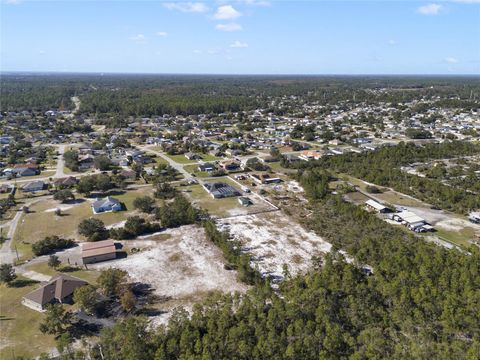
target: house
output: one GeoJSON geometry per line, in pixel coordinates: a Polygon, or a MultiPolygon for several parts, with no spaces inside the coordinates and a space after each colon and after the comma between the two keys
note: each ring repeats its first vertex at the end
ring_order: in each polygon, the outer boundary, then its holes
{"type": "Polygon", "coordinates": [[[240,169],[241,164],[239,161],[235,160],[228,160],[221,162],[220,165],[224,170],[229,171],[234,171],[240,169]]]}
{"type": "Polygon", "coordinates": [[[94,160],[94,156],[90,154],[85,154],[87,155],[83,155],[79,156],[78,161],[79,169],[86,169],[90,168],[93,164],[94,160]]]}
{"type": "Polygon", "coordinates": [[[228,149],[224,152],[228,155],[231,156],[238,156],[242,154],[242,151],[241,151],[237,149],[228,149]]]}
{"type": "Polygon", "coordinates": [[[304,150],[306,151],[302,151],[302,152],[299,156],[300,159],[307,161],[314,160],[318,160],[322,155],[320,151],[316,150],[304,150]]]}
{"type": "Polygon", "coordinates": [[[399,212],[392,215],[391,219],[401,223],[411,230],[417,232],[433,231],[433,227],[428,224],[426,220],[412,212],[407,210],[403,210],[399,212]]]}
{"type": "Polygon", "coordinates": [[[239,203],[243,206],[248,206],[252,204],[252,202],[250,198],[249,197],[245,197],[243,196],[238,198],[239,203]]]}
{"type": "Polygon", "coordinates": [[[37,165],[35,164],[28,163],[26,164],[16,164],[11,171],[11,172],[17,176],[34,176],[39,174],[40,172],[37,165]]]}
{"type": "Polygon", "coordinates": [[[389,211],[389,208],[373,200],[370,199],[365,202],[367,209],[375,211],[379,213],[384,213],[389,211]]]}
{"type": "Polygon", "coordinates": [[[112,260],[116,258],[116,250],[115,243],[111,240],[103,240],[105,241],[91,242],[82,244],[82,260],[83,264],[88,264],[95,263],[103,261],[112,260]]]}
{"type": "Polygon", "coordinates": [[[126,179],[135,180],[136,178],[136,173],[135,171],[126,169],[120,172],[120,175],[126,179]]]}
{"type": "Polygon", "coordinates": [[[94,214],[106,212],[115,212],[120,211],[122,210],[122,206],[119,200],[116,199],[109,196],[108,196],[103,199],[98,200],[94,202],[91,206],[92,206],[92,210],[94,214]]]}
{"type": "Polygon", "coordinates": [[[282,181],[280,178],[276,177],[270,177],[270,175],[265,173],[263,174],[251,174],[250,177],[255,181],[260,184],[267,184],[274,183],[278,183],[282,181]]]}
{"type": "Polygon", "coordinates": [[[202,158],[197,154],[190,152],[188,152],[183,155],[189,160],[198,160],[202,158]]]}
{"type": "Polygon", "coordinates": [[[25,295],[22,299],[22,304],[36,311],[44,311],[46,305],[53,303],[68,303],[72,301],[72,296],[75,290],[80,287],[88,284],[87,282],[72,276],[62,274],[51,279],[48,283],[33,291],[25,295]]]}
{"type": "Polygon", "coordinates": [[[39,180],[37,181],[33,181],[26,184],[21,188],[22,192],[31,192],[42,191],[45,187],[46,184],[43,181],[39,180]]]}
{"type": "Polygon", "coordinates": [[[210,155],[217,157],[223,157],[224,155],[225,154],[220,151],[216,149],[213,149],[215,150],[211,150],[210,153],[209,151],[210,155]]]}
{"type": "Polygon", "coordinates": [[[74,186],[78,183],[78,179],[76,177],[70,176],[70,177],[55,179],[54,182],[54,186],[58,188],[63,189],[70,188],[74,186]]]}
{"type": "Polygon", "coordinates": [[[0,185],[0,194],[11,193],[13,192],[14,186],[12,185],[7,184],[4,184],[0,185]]]}
{"type": "Polygon", "coordinates": [[[210,163],[203,163],[198,165],[198,170],[202,172],[212,172],[216,170],[216,166],[214,164],[210,163]]]}
{"type": "Polygon", "coordinates": [[[240,196],[241,195],[239,191],[233,187],[225,183],[218,182],[216,183],[204,183],[203,186],[208,193],[209,193],[214,199],[240,196]]]}

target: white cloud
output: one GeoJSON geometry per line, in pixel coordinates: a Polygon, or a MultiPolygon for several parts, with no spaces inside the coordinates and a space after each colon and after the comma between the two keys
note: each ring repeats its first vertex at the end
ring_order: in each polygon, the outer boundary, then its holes
{"type": "Polygon", "coordinates": [[[216,25],[216,29],[220,31],[231,32],[241,31],[243,29],[241,25],[236,23],[229,23],[225,24],[220,24],[216,25]]]}
{"type": "Polygon", "coordinates": [[[443,7],[443,5],[436,4],[432,3],[427,5],[421,6],[417,8],[417,12],[424,15],[437,15],[443,7]]]}
{"type": "Polygon", "coordinates": [[[42,55],[46,54],[46,51],[45,50],[41,50],[40,49],[39,54],[42,55]]]}
{"type": "Polygon", "coordinates": [[[271,4],[269,1],[257,0],[243,0],[243,2],[247,5],[255,6],[259,6],[266,7],[271,6],[271,4]]]}
{"type": "Polygon", "coordinates": [[[214,15],[214,18],[218,20],[228,20],[235,19],[241,16],[241,13],[234,8],[230,5],[224,5],[219,7],[214,15]]]}
{"type": "Polygon", "coordinates": [[[21,3],[23,1],[21,0],[6,0],[5,3],[11,5],[17,5],[21,3]]]}
{"type": "Polygon", "coordinates": [[[177,10],[182,12],[201,13],[207,12],[209,9],[204,3],[200,2],[168,2],[170,3],[166,3],[162,4],[168,9],[171,10],[177,10]]]}
{"type": "Polygon", "coordinates": [[[237,41],[233,42],[235,43],[230,44],[230,47],[233,48],[247,48],[248,46],[248,44],[244,42],[241,42],[237,40],[237,41]]]}
{"type": "Polygon", "coordinates": [[[388,44],[391,45],[396,45],[397,43],[395,40],[391,39],[389,41],[388,39],[388,44]]]}
{"type": "Polygon", "coordinates": [[[203,52],[200,50],[196,49],[192,51],[194,52],[193,53],[197,54],[201,54],[203,52]]]}
{"type": "Polygon", "coordinates": [[[160,31],[156,33],[157,36],[161,37],[165,37],[169,34],[166,32],[160,31]]]}
{"type": "Polygon", "coordinates": [[[137,35],[129,37],[130,40],[140,43],[144,43],[146,40],[146,38],[144,34],[137,34],[137,35]]]}
{"type": "Polygon", "coordinates": [[[453,57],[448,57],[444,59],[445,61],[446,62],[450,64],[456,64],[460,61],[459,60],[453,57]]]}

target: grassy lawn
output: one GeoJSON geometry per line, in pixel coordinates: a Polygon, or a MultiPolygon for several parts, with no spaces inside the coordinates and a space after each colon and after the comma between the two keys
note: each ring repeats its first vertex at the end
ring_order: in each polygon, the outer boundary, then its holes
{"type": "Polygon", "coordinates": [[[222,160],[224,159],[221,157],[217,157],[210,154],[201,154],[202,160],[208,162],[222,160]]]}
{"type": "Polygon", "coordinates": [[[54,336],[42,334],[38,328],[43,319],[43,314],[28,308],[21,304],[21,298],[26,294],[38,287],[38,283],[21,287],[8,287],[2,284],[0,287],[0,308],[1,336],[0,359],[13,359],[12,355],[19,356],[33,357],[47,351],[55,346],[54,336]]]}
{"type": "MultiPolygon", "coordinates": [[[[215,199],[211,197],[201,185],[196,184],[186,187],[179,188],[188,191],[186,194],[192,201],[196,206],[202,208],[206,210],[212,215],[221,216],[225,216],[229,214],[229,210],[240,208],[242,207],[238,202],[238,197],[225,198],[221,199],[215,199]]],[[[225,178],[221,178],[221,182],[232,183],[231,181],[225,181],[225,178]]]]}
{"type": "MultiPolygon", "coordinates": [[[[401,206],[424,207],[427,205],[420,201],[410,197],[398,192],[387,190],[385,192],[371,195],[381,200],[386,203],[399,205],[401,206]]],[[[345,174],[339,174],[339,178],[344,178],[351,183],[359,187],[363,191],[367,193],[366,188],[369,185],[360,179],[355,178],[345,174]]],[[[381,185],[377,187],[382,188],[381,185]]]]}
{"type": "Polygon", "coordinates": [[[97,279],[99,275],[99,271],[93,270],[89,270],[67,271],[63,272],[61,271],[57,271],[48,266],[47,261],[43,262],[37,263],[27,267],[28,270],[35,271],[45,275],[54,276],[60,274],[64,274],[80,278],[90,283],[91,284],[95,284],[97,279]]]}
{"type": "Polygon", "coordinates": [[[190,160],[186,158],[184,154],[179,154],[181,155],[167,155],[169,158],[176,162],[180,164],[192,164],[198,162],[195,160],[190,160]]]}
{"type": "Polygon", "coordinates": [[[448,231],[437,227],[435,234],[440,238],[447,241],[458,245],[467,249],[471,244],[467,241],[474,238],[475,233],[474,229],[470,227],[466,227],[459,231],[448,231]]]}
{"type": "Polygon", "coordinates": [[[203,171],[198,171],[198,165],[186,165],[185,164],[184,169],[190,173],[194,174],[198,177],[208,177],[211,175],[207,172],[203,171]]]}
{"type": "Polygon", "coordinates": [[[78,224],[83,220],[90,217],[94,217],[103,221],[107,226],[125,220],[131,213],[133,209],[133,202],[136,197],[153,194],[151,187],[145,187],[137,190],[129,191],[125,193],[114,197],[125,204],[127,211],[123,211],[114,213],[108,213],[93,215],[91,208],[91,202],[85,201],[61,212],[63,216],[56,216],[53,211],[46,211],[56,208],[60,204],[52,200],[46,200],[30,206],[30,213],[22,215],[13,239],[12,245],[16,245],[19,252],[22,253],[21,259],[25,260],[33,257],[31,250],[31,244],[35,242],[43,239],[47,236],[56,235],[63,237],[77,239],[82,239],[77,233],[78,224]]]}

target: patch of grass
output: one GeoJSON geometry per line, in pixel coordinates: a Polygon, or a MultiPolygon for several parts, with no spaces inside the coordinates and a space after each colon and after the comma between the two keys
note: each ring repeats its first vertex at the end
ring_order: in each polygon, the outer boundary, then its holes
{"type": "Polygon", "coordinates": [[[190,173],[194,174],[198,177],[207,177],[211,175],[207,172],[201,171],[198,170],[198,165],[193,164],[191,165],[186,165],[185,164],[184,169],[190,173]]]}
{"type": "MultiPolygon", "coordinates": [[[[31,358],[49,350],[55,346],[54,336],[42,334],[39,330],[39,326],[43,319],[43,314],[26,307],[21,304],[21,300],[23,296],[37,288],[38,284],[32,284],[21,287],[8,287],[2,284],[0,287],[0,318],[1,338],[0,359],[11,359],[13,354],[16,356],[23,356],[31,358]]],[[[19,280],[28,280],[19,276],[19,280]]]]}
{"type": "MultiPolygon", "coordinates": [[[[229,210],[237,208],[240,208],[240,204],[238,202],[238,198],[236,197],[217,199],[212,198],[201,185],[196,184],[183,188],[188,191],[186,194],[192,201],[196,206],[207,210],[210,214],[218,216],[223,216],[227,215],[229,210]]],[[[222,182],[224,179],[222,177],[222,182]]]]}
{"type": "Polygon", "coordinates": [[[62,212],[62,216],[55,215],[53,211],[45,212],[58,206],[58,202],[51,200],[47,200],[36,203],[30,207],[30,213],[22,215],[16,231],[13,238],[12,247],[16,245],[18,251],[22,254],[21,259],[28,259],[33,257],[31,249],[31,244],[41,240],[47,236],[56,235],[63,237],[78,239],[81,237],[77,234],[77,229],[80,222],[87,218],[94,217],[103,221],[107,226],[125,220],[130,215],[133,209],[133,202],[136,197],[147,195],[152,195],[152,191],[151,187],[143,187],[142,189],[127,191],[123,194],[114,197],[125,204],[127,211],[122,211],[114,213],[106,213],[93,215],[90,202],[86,201],[62,212]]]}
{"type": "Polygon", "coordinates": [[[180,164],[190,164],[198,162],[195,160],[190,160],[186,158],[184,154],[179,154],[181,155],[167,155],[169,158],[180,164]]]}
{"type": "Polygon", "coordinates": [[[57,270],[53,269],[47,265],[47,261],[43,262],[37,263],[31,265],[27,267],[28,270],[35,271],[42,274],[50,276],[55,276],[61,274],[65,274],[83,279],[91,284],[95,284],[97,279],[100,274],[99,271],[93,270],[87,270],[79,268],[75,270],[75,267],[70,267],[67,265],[61,267],[57,270]],[[63,270],[69,270],[67,271],[61,271],[63,270]]]}
{"type": "Polygon", "coordinates": [[[436,228],[437,231],[435,233],[439,238],[458,245],[462,247],[466,248],[470,246],[469,240],[473,239],[475,235],[475,230],[470,227],[466,227],[458,231],[448,231],[441,228],[436,228]]]}

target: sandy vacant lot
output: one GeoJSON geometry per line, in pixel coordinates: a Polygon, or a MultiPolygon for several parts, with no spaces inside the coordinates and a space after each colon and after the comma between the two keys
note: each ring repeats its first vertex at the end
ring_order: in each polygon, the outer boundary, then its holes
{"type": "Polygon", "coordinates": [[[137,240],[124,242],[130,248],[135,247],[143,249],[140,253],[129,255],[127,258],[89,266],[92,268],[101,269],[112,267],[122,269],[128,272],[132,281],[149,284],[154,288],[157,295],[168,300],[161,304],[160,309],[168,312],[154,319],[155,322],[165,322],[169,316],[169,310],[180,305],[184,306],[188,309],[194,302],[201,301],[210,291],[221,291],[225,293],[238,291],[243,292],[247,289],[246,285],[238,282],[235,271],[225,271],[222,254],[213,244],[206,239],[203,228],[191,225],[165,231],[158,235],[137,240]]]}
{"type": "Polygon", "coordinates": [[[320,255],[330,251],[331,245],[313,232],[309,232],[280,211],[274,212],[221,219],[217,221],[220,229],[228,230],[234,239],[241,241],[244,251],[253,255],[253,265],[258,267],[262,274],[278,279],[282,279],[283,264],[287,264],[290,272],[294,274],[309,268],[311,256],[320,255]]]}

